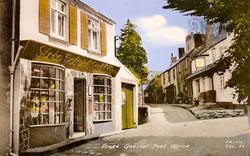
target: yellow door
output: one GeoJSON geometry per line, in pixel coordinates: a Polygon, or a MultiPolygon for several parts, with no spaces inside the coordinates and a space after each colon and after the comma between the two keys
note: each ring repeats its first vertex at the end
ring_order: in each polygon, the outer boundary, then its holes
{"type": "Polygon", "coordinates": [[[133,107],[133,86],[131,85],[126,84],[122,84],[122,97],[123,95],[122,100],[123,98],[122,104],[123,102],[122,107],[122,129],[134,128],[134,124],[133,107]]]}

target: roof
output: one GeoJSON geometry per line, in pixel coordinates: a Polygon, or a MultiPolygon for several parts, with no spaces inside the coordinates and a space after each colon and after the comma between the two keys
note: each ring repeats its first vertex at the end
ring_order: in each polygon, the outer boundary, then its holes
{"type": "Polygon", "coordinates": [[[90,13],[91,13],[107,22],[110,24],[116,24],[116,22],[110,18],[95,10],[95,9],[84,3],[80,0],[73,0],[76,4],[84,9],[90,13]]]}
{"type": "Polygon", "coordinates": [[[204,75],[209,74],[210,71],[213,71],[217,65],[217,63],[212,63],[214,64],[211,64],[205,67],[200,70],[196,71],[186,78],[186,80],[193,79],[200,76],[200,75],[204,75]]]}
{"type": "Polygon", "coordinates": [[[189,51],[191,52],[186,53],[178,60],[177,61],[176,63],[175,63],[166,70],[165,71],[160,74],[162,74],[170,70],[174,67],[180,62],[186,58],[189,54],[192,54],[190,53],[194,50],[189,51]]]}

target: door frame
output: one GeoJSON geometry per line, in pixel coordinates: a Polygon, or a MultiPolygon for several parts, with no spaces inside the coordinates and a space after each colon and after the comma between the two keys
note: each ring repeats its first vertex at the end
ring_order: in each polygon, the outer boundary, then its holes
{"type": "MultiPolygon", "coordinates": [[[[86,79],[84,78],[74,78],[74,84],[73,82],[74,88],[74,96],[75,94],[75,82],[78,81],[83,81],[83,87],[82,85],[83,89],[83,130],[82,132],[86,134],[86,129],[87,125],[86,127],[87,120],[86,122],[87,107],[87,90],[86,79]]],[[[76,132],[74,126],[74,122],[75,124],[74,120],[75,112],[75,95],[74,97],[74,102],[73,117],[73,133],[75,133],[76,132]]]]}

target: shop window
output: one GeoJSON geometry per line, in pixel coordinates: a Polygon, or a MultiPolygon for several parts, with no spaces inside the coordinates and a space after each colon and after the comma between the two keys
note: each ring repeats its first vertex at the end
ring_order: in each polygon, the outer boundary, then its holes
{"type": "Polygon", "coordinates": [[[100,53],[100,24],[99,22],[92,19],[88,19],[88,35],[89,43],[88,41],[89,45],[89,50],[96,53],[100,53]]]}
{"type": "Polygon", "coordinates": [[[51,35],[57,38],[64,40],[66,40],[67,35],[67,3],[61,0],[51,0],[51,35]]]}
{"type": "Polygon", "coordinates": [[[60,67],[56,66],[41,64],[36,63],[32,63],[31,87],[31,125],[42,125],[59,124],[65,122],[65,107],[64,88],[64,69],[60,67]]]}
{"type": "Polygon", "coordinates": [[[108,121],[112,120],[112,108],[111,104],[112,100],[112,93],[111,82],[111,78],[107,76],[94,76],[94,113],[95,111],[94,117],[94,121],[108,121]]]}

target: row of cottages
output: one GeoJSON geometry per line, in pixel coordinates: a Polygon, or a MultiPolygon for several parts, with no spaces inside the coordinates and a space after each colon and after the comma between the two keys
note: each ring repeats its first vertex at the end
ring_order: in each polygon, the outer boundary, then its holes
{"type": "Polygon", "coordinates": [[[161,83],[163,91],[165,95],[165,97],[164,102],[172,104],[173,103],[191,103],[192,95],[192,82],[185,79],[191,74],[191,64],[190,66],[191,58],[191,54],[194,50],[195,48],[199,47],[203,44],[204,40],[204,35],[202,34],[196,34],[190,33],[186,38],[186,51],[183,47],[178,49],[179,58],[177,61],[177,57],[172,54],[171,55],[171,63],[169,68],[161,74],[161,83]]]}
{"type": "MultiPolygon", "coordinates": [[[[232,74],[232,66],[224,72],[221,72],[216,69],[218,60],[226,54],[226,50],[232,45],[233,41],[233,35],[229,35],[224,29],[216,36],[214,36],[212,32],[207,32],[206,43],[202,47],[195,49],[192,55],[191,68],[192,72],[186,79],[192,82],[193,98],[195,103],[204,104],[213,104],[215,103],[223,107],[236,107],[236,105],[231,104],[239,104],[237,100],[237,96],[233,88],[225,87],[227,81],[231,78],[232,74]],[[235,94],[235,99],[234,97],[235,94]]],[[[208,24],[208,30],[212,31],[212,26],[208,24]]]]}
{"type": "Polygon", "coordinates": [[[166,103],[182,103],[205,104],[217,104],[223,107],[229,108],[234,108],[239,106],[231,104],[239,104],[237,101],[237,95],[235,95],[235,90],[232,88],[225,88],[226,82],[231,78],[232,74],[232,66],[224,72],[219,72],[216,67],[217,67],[217,63],[222,56],[225,55],[225,51],[229,48],[232,43],[233,36],[226,33],[226,31],[222,30],[216,35],[213,31],[213,25],[207,25],[206,31],[206,35],[200,34],[196,34],[190,33],[186,38],[186,52],[183,56],[179,48],[179,60],[172,56],[171,61],[171,67],[161,74],[161,81],[166,97],[166,103]]]}
{"type": "MultiPolygon", "coordinates": [[[[71,138],[94,135],[98,135],[136,127],[138,123],[138,82],[136,78],[115,56],[115,46],[114,42],[115,30],[115,22],[82,2],[78,0],[17,0],[12,4],[6,1],[6,7],[9,9],[13,8],[15,15],[13,19],[14,23],[12,45],[13,53],[12,71],[13,75],[11,80],[4,77],[4,83],[9,84],[13,88],[3,90],[1,89],[1,93],[8,92],[10,96],[1,97],[2,105],[8,105],[9,110],[4,109],[7,113],[0,114],[1,124],[1,132],[0,155],[4,155],[9,151],[17,154],[33,148],[42,147],[65,141],[71,138]]],[[[1,74],[9,75],[8,71],[4,68],[1,74]]],[[[8,27],[11,27],[11,17],[10,20],[8,27]]],[[[4,10],[9,14],[8,10],[4,10]]]]}

